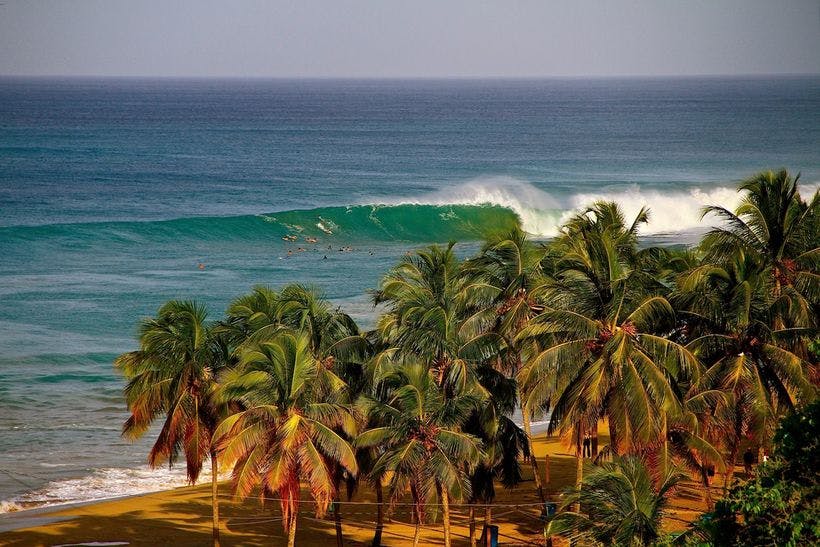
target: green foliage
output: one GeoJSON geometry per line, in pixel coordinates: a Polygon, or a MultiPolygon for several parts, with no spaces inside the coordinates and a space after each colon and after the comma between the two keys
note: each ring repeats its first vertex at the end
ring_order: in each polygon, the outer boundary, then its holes
{"type": "Polygon", "coordinates": [[[814,363],[820,362],[820,338],[816,338],[810,341],[807,348],[813,359],[814,363]]]}
{"type": "Polygon", "coordinates": [[[572,489],[567,492],[562,503],[563,510],[580,501],[582,512],[565,511],[558,514],[549,524],[547,532],[574,540],[586,545],[592,544],[640,546],[654,544],[661,536],[661,519],[668,502],[670,491],[686,476],[672,469],[659,479],[656,486],[645,462],[639,457],[627,456],[619,458],[596,469],[585,478],[580,489],[572,489]]]}
{"type": "Polygon", "coordinates": [[[755,477],[732,489],[724,499],[718,502],[714,512],[704,514],[684,540],[693,545],[739,546],[748,545],[775,545],[782,546],[817,545],[820,541],[820,455],[817,427],[820,419],[820,401],[816,401],[802,411],[786,417],[775,435],[776,451],[773,459],[759,467],[755,477]]]}
{"type": "Polygon", "coordinates": [[[305,334],[284,329],[275,332],[244,349],[238,366],[225,374],[219,392],[221,398],[243,409],[223,420],[214,433],[215,442],[220,449],[220,461],[233,466],[234,492],[243,499],[255,488],[261,486],[263,494],[280,499],[286,530],[292,526],[299,506],[301,482],[306,482],[316,503],[317,513],[322,516],[336,494],[333,465],[340,465],[354,476],[357,472],[357,462],[352,448],[344,436],[355,436],[357,427],[352,408],[347,404],[345,383],[322,364],[310,350],[311,339],[305,334]]]}
{"type": "Polygon", "coordinates": [[[613,203],[599,202],[587,211],[572,217],[554,244],[562,256],[540,290],[546,304],[545,310],[522,328],[517,337],[519,341],[531,341],[527,364],[518,375],[526,407],[533,409],[552,407],[550,429],[579,437],[581,431],[594,431],[600,420],[606,418],[610,426],[612,447],[617,451],[641,449],[654,444],[664,435],[661,420],[662,410],[675,410],[678,405],[669,379],[697,377],[700,365],[688,350],[663,335],[675,326],[675,312],[665,297],[654,292],[659,287],[644,270],[645,259],[637,248],[637,228],[647,221],[648,213],[643,211],[628,225],[619,207],[613,203]]]}
{"type": "Polygon", "coordinates": [[[372,468],[378,476],[390,475],[389,486],[393,503],[397,501],[410,490],[418,518],[423,519],[425,506],[437,495],[437,489],[442,488],[455,500],[462,501],[471,497],[471,487],[467,471],[473,470],[483,456],[480,439],[461,430],[467,419],[479,405],[483,397],[469,390],[447,396],[437,384],[433,373],[420,363],[407,365],[386,376],[382,381],[389,393],[386,403],[370,398],[362,399],[361,405],[376,426],[360,434],[356,440],[356,445],[363,448],[380,446],[384,449],[372,468]]]}
{"type": "Polygon", "coordinates": [[[131,414],[123,426],[123,436],[132,439],[141,437],[155,421],[164,418],[156,440],[148,456],[149,464],[154,467],[166,462],[172,465],[181,451],[185,455],[188,480],[193,483],[198,479],[204,460],[210,455],[212,433],[225,411],[215,401],[213,395],[217,375],[229,362],[224,346],[207,321],[207,313],[203,305],[190,301],[169,301],[160,308],[156,317],[143,320],[139,328],[140,349],[120,355],[115,361],[115,366],[120,369],[127,381],[124,393],[131,414]]]}

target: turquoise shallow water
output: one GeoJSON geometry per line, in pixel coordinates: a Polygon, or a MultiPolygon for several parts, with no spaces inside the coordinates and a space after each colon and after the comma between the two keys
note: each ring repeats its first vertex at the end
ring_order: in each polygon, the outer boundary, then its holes
{"type": "Polygon", "coordinates": [[[365,326],[372,325],[373,313],[366,293],[407,248],[458,238],[460,253],[474,252],[483,233],[519,222],[535,236],[549,237],[566,213],[596,198],[617,199],[630,214],[646,203],[654,212],[647,238],[661,243],[691,241],[704,226],[698,214],[705,203],[735,204],[735,182],[763,167],[799,169],[811,189],[820,181],[820,78],[722,79],[655,80],[442,81],[201,81],[0,79],[0,499],[22,504],[88,499],[151,489],[181,480],[181,473],[144,469],[148,441],[131,444],[119,440],[119,427],[126,414],[120,394],[122,383],[111,365],[114,355],[134,348],[135,323],[170,298],[204,299],[216,318],[232,298],[260,282],[277,286],[293,281],[316,284],[365,326]]]}

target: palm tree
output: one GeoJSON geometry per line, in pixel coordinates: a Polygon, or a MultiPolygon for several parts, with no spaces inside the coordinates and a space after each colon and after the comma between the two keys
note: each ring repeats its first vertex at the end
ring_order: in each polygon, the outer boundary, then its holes
{"type": "MultiPolygon", "coordinates": [[[[383,378],[394,370],[396,350],[390,347],[375,330],[338,340],[332,347],[331,352],[340,376],[348,385],[351,399],[359,400],[364,395],[384,402],[387,392],[382,383],[383,378]]],[[[376,497],[376,524],[371,545],[377,547],[381,545],[384,523],[385,508],[383,486],[384,474],[374,469],[374,465],[385,448],[380,446],[357,447],[356,452],[360,472],[359,478],[363,479],[373,487],[376,497]]],[[[362,430],[366,430],[380,425],[375,420],[375,415],[363,416],[362,430]]],[[[355,489],[357,483],[348,483],[355,489]]]]}
{"type": "MultiPolygon", "coordinates": [[[[227,317],[219,327],[233,342],[238,354],[246,347],[283,329],[304,332],[310,341],[310,349],[316,359],[320,361],[327,367],[337,369],[334,345],[342,339],[358,336],[358,328],[353,320],[338,308],[334,310],[318,289],[297,284],[286,285],[279,293],[265,286],[254,287],[253,291],[236,299],[228,309],[227,317]]],[[[343,545],[341,517],[341,504],[333,503],[333,510],[338,546],[343,545]]],[[[335,488],[337,493],[344,474],[338,467],[333,474],[336,481],[335,488]]]]}
{"type": "Polygon", "coordinates": [[[472,495],[469,499],[469,533],[471,544],[475,544],[475,508],[472,503],[485,503],[485,522],[489,519],[490,509],[489,505],[495,498],[497,480],[506,488],[513,488],[523,481],[520,462],[522,457],[526,458],[530,457],[530,444],[525,432],[511,418],[517,405],[517,382],[489,364],[485,363],[478,366],[475,370],[478,383],[489,396],[482,396],[483,402],[478,409],[471,414],[463,426],[463,431],[479,438],[484,449],[484,456],[470,474],[472,495]]]}
{"type": "Polygon", "coordinates": [[[260,285],[253,288],[252,292],[235,299],[228,308],[226,319],[219,324],[220,330],[227,333],[234,346],[239,346],[254,336],[263,337],[280,328],[289,328],[295,331],[303,331],[309,336],[311,351],[317,356],[327,357],[332,345],[345,337],[358,335],[358,328],[352,319],[338,308],[334,310],[318,289],[298,284],[288,284],[278,293],[269,287],[260,285]]]}
{"type": "MultiPolygon", "coordinates": [[[[760,268],[767,271],[773,282],[772,293],[776,299],[784,298],[779,307],[792,312],[799,310],[799,315],[816,323],[811,307],[820,303],[820,276],[817,272],[820,261],[820,190],[806,203],[799,194],[799,174],[793,179],[785,169],[775,173],[770,171],[757,174],[739,185],[739,190],[747,192],[739,207],[733,212],[717,205],[704,208],[704,215],[714,215],[725,224],[709,232],[703,239],[708,261],[721,264],[725,258],[734,256],[739,251],[759,263],[760,268]]],[[[779,313],[774,319],[781,322],[773,327],[781,328],[785,313],[779,313]]]]}
{"type": "Polygon", "coordinates": [[[235,348],[239,346],[255,333],[263,328],[281,324],[282,307],[280,295],[276,291],[269,287],[261,285],[257,285],[247,294],[241,296],[232,301],[227,310],[225,319],[220,322],[216,328],[231,342],[231,346],[235,348]]]}
{"type": "Polygon", "coordinates": [[[480,439],[462,431],[463,425],[482,398],[470,391],[462,391],[446,396],[438,385],[436,374],[421,363],[405,363],[382,380],[390,394],[386,403],[367,397],[361,401],[369,416],[379,425],[364,432],[357,438],[356,445],[362,448],[380,446],[384,449],[373,467],[373,472],[380,476],[388,476],[392,503],[396,502],[409,491],[412,498],[416,524],[413,545],[418,546],[420,526],[425,517],[425,509],[432,498],[437,497],[443,511],[445,545],[450,546],[450,499],[461,501],[470,497],[471,488],[468,472],[477,465],[482,455],[480,439]]]}
{"type": "Polygon", "coordinates": [[[743,438],[753,436],[762,445],[779,417],[786,411],[792,409],[802,400],[813,397],[814,389],[809,380],[809,364],[789,349],[793,339],[816,331],[809,327],[773,329],[776,297],[772,293],[772,281],[766,270],[760,267],[759,259],[739,251],[729,260],[725,260],[723,265],[704,264],[681,277],[675,299],[686,313],[691,338],[688,347],[710,365],[700,381],[701,388],[722,390],[730,396],[730,404],[714,416],[723,419],[727,427],[723,436],[728,452],[727,461],[729,465],[725,486],[731,483],[735,459],[743,438]]]}
{"type": "Polygon", "coordinates": [[[460,273],[460,265],[451,244],[445,248],[434,246],[403,258],[400,263],[385,275],[374,295],[375,304],[386,304],[388,310],[380,317],[378,327],[381,337],[405,356],[421,359],[430,370],[434,371],[437,384],[449,394],[462,389],[475,381],[471,369],[476,363],[493,355],[496,341],[486,335],[488,319],[495,316],[494,311],[476,305],[482,292],[495,290],[485,285],[465,284],[460,273]]]}
{"type": "Polygon", "coordinates": [[[611,447],[614,453],[644,449],[666,436],[663,416],[678,409],[679,403],[669,379],[682,375],[696,378],[699,370],[697,360],[686,348],[664,337],[674,323],[674,310],[663,296],[653,295],[645,289],[646,273],[641,269],[635,244],[638,226],[647,220],[647,213],[642,211],[628,228],[615,204],[600,203],[571,219],[555,244],[562,257],[554,267],[551,278],[541,289],[547,308],[522,329],[519,338],[537,341],[537,350],[527,355],[526,365],[519,374],[519,381],[525,394],[524,404],[530,408],[553,407],[548,431],[557,431],[574,442],[578,456],[575,484],[580,485],[583,469],[580,453],[581,440],[586,432],[596,431],[599,421],[606,418],[610,429],[611,447]]]}
{"type": "Polygon", "coordinates": [[[333,309],[331,304],[327,301],[318,289],[297,284],[291,284],[282,289],[280,294],[281,316],[282,324],[292,329],[306,333],[310,341],[310,348],[316,358],[325,358],[330,356],[332,346],[337,342],[347,337],[359,334],[358,327],[350,316],[343,312],[339,308],[333,309]]]}
{"type": "MultiPolygon", "coordinates": [[[[512,314],[497,311],[506,299],[502,294],[507,290],[517,309],[524,309],[520,306],[522,287],[513,278],[522,276],[512,271],[517,267],[503,262],[517,254],[506,248],[523,242],[522,253],[532,254],[523,232],[519,230],[509,235],[517,242],[498,241],[488,247],[487,254],[461,265],[455,258],[452,245],[445,248],[432,247],[407,257],[386,275],[376,296],[376,303],[386,303],[389,307],[380,322],[380,335],[394,347],[398,357],[414,362],[422,362],[432,371],[446,398],[470,389],[487,402],[472,413],[462,430],[479,438],[490,448],[507,442],[503,449],[490,450],[487,457],[471,476],[471,483],[477,486],[475,499],[491,500],[494,494],[493,478],[501,478],[509,487],[521,481],[518,454],[528,455],[529,443],[509,417],[513,413],[517,398],[516,383],[502,373],[509,366],[499,361],[499,351],[506,346],[497,326],[503,314],[510,318],[512,314]]],[[[527,268],[536,267],[541,257],[537,255],[527,261],[527,268]]],[[[535,481],[540,480],[536,468],[535,481]]],[[[471,509],[471,524],[475,514],[471,509]]]]}
{"type": "Polygon", "coordinates": [[[319,515],[323,515],[337,495],[333,467],[338,466],[354,476],[358,470],[355,453],[343,435],[351,437],[356,434],[356,421],[353,409],[346,402],[346,387],[343,381],[313,355],[310,338],[302,333],[280,330],[249,344],[243,349],[238,367],[226,374],[220,393],[221,399],[239,405],[244,409],[222,420],[214,434],[222,461],[233,464],[234,495],[244,499],[255,486],[261,486],[263,496],[275,494],[279,498],[289,547],[294,546],[302,480],[307,481],[319,515]]]}
{"type": "Polygon", "coordinates": [[[656,488],[652,477],[642,459],[632,456],[624,456],[603,464],[584,479],[583,488],[570,490],[562,504],[562,510],[579,504],[584,512],[572,511],[561,512],[548,524],[548,533],[565,536],[586,544],[599,543],[604,545],[633,546],[652,545],[661,535],[661,521],[672,489],[681,481],[685,479],[685,475],[671,470],[662,476],[656,488]]]}
{"type": "MultiPolygon", "coordinates": [[[[352,318],[337,307],[335,310],[318,289],[298,284],[290,284],[282,289],[280,296],[280,311],[282,324],[296,331],[305,333],[310,341],[310,348],[314,357],[344,380],[348,379],[344,373],[350,370],[345,366],[340,367],[337,359],[336,344],[351,337],[359,335],[358,327],[352,318]]],[[[333,513],[338,547],[343,547],[341,507],[338,497],[333,502],[333,513]]],[[[334,466],[334,486],[337,496],[344,474],[339,466],[334,466]]],[[[359,395],[348,386],[349,400],[353,401],[359,395]]],[[[352,438],[347,436],[346,441],[353,442],[352,438]]],[[[343,436],[345,431],[336,431],[343,436]]]]}
{"type": "MultiPolygon", "coordinates": [[[[544,279],[542,265],[547,251],[544,247],[539,248],[529,241],[525,232],[517,227],[510,232],[489,238],[478,255],[464,263],[463,274],[468,281],[467,286],[482,290],[474,292],[486,297],[493,296],[487,304],[495,311],[494,320],[489,331],[499,337],[497,367],[514,378],[521,367],[523,347],[518,335],[523,327],[543,308],[533,296],[544,279]]],[[[535,456],[530,458],[527,449],[527,458],[531,463],[534,481],[541,500],[546,501],[535,456]]],[[[528,447],[532,442],[530,419],[530,409],[522,404],[520,408],[528,447]]],[[[473,305],[479,306],[483,303],[479,301],[473,305]]]]}
{"type": "Polygon", "coordinates": [[[114,362],[128,380],[124,393],[131,414],[123,426],[123,435],[132,439],[142,436],[156,419],[166,416],[148,458],[149,463],[153,468],[167,461],[172,466],[181,450],[185,455],[188,479],[192,484],[198,479],[204,460],[210,457],[212,469],[213,545],[219,545],[218,502],[217,487],[218,469],[215,447],[211,444],[212,435],[224,411],[213,397],[217,377],[229,362],[227,346],[212,334],[204,305],[189,301],[169,301],[161,307],[156,317],[144,320],[139,327],[140,349],[120,355],[114,362]]]}

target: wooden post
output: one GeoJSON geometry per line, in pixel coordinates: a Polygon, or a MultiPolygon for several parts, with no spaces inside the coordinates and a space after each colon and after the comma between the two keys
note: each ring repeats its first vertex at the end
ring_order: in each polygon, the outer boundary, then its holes
{"type": "Polygon", "coordinates": [[[471,504],[469,508],[469,533],[470,543],[471,547],[476,547],[477,545],[475,534],[476,527],[475,514],[475,506],[471,504]]]}

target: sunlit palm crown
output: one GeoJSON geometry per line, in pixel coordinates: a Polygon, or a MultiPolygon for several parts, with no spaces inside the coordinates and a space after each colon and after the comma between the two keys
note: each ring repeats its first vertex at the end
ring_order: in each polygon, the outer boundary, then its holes
{"type": "Polygon", "coordinates": [[[375,472],[381,474],[390,472],[390,489],[395,502],[409,490],[421,514],[425,504],[434,497],[437,483],[455,500],[464,500],[470,497],[470,483],[467,472],[476,466],[482,456],[480,439],[462,431],[461,426],[482,400],[483,395],[465,391],[446,398],[437,384],[434,374],[421,363],[404,366],[387,375],[382,381],[389,394],[384,403],[372,398],[365,398],[362,403],[365,411],[380,425],[360,434],[355,443],[360,447],[380,446],[384,449],[374,466],[375,472]]]}
{"type": "Polygon", "coordinates": [[[149,455],[149,463],[153,466],[166,462],[173,464],[181,449],[185,455],[189,480],[193,482],[198,478],[204,460],[209,454],[212,433],[221,415],[221,410],[212,397],[216,374],[227,362],[226,348],[211,333],[204,307],[193,302],[169,301],[159,311],[156,318],[143,320],[139,328],[140,349],[120,356],[115,363],[128,379],[125,394],[131,415],[122,428],[124,435],[133,438],[141,436],[155,419],[165,416],[159,435],[149,455]]]}
{"type": "Polygon", "coordinates": [[[300,480],[306,480],[322,514],[335,494],[330,462],[337,462],[352,474],[358,472],[354,451],[343,435],[353,436],[356,432],[356,418],[348,403],[345,383],[314,356],[311,350],[311,340],[307,335],[283,329],[246,347],[242,353],[239,366],[225,374],[220,390],[221,399],[239,404],[243,409],[224,420],[215,432],[221,459],[225,464],[234,464],[234,486],[236,494],[241,497],[247,496],[257,486],[261,486],[263,495],[275,495],[281,499],[283,511],[289,516],[298,509],[300,480]]]}
{"type": "Polygon", "coordinates": [[[646,285],[636,241],[638,227],[648,219],[643,210],[629,226],[615,204],[601,203],[571,219],[557,242],[561,257],[552,269],[552,276],[539,290],[547,309],[520,332],[519,339],[537,341],[518,379],[529,408],[552,407],[551,428],[570,434],[579,423],[585,431],[595,430],[598,420],[607,417],[613,433],[613,447],[624,450],[656,442],[660,433],[660,411],[678,411],[678,401],[670,385],[670,378],[697,378],[700,368],[694,356],[682,346],[664,337],[674,326],[675,313],[664,296],[653,296],[646,285]]]}

